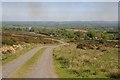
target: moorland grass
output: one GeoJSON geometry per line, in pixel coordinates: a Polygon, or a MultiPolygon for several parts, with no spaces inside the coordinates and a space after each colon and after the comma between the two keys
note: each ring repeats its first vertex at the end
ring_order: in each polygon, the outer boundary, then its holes
{"type": "Polygon", "coordinates": [[[58,77],[63,78],[110,78],[110,76],[107,76],[111,73],[119,71],[118,70],[118,53],[117,48],[107,48],[107,50],[103,52],[99,51],[100,50],[90,49],[85,50],[81,49],[77,49],[76,46],[76,44],[69,44],[71,45],[66,45],[61,47],[55,48],[53,52],[54,62],[55,67],[56,71],[56,72],[58,75],[58,77]]]}

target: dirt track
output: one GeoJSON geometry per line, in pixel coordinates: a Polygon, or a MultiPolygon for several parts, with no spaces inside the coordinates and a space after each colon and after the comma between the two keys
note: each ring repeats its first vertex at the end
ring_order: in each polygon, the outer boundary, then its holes
{"type": "MultiPolygon", "coordinates": [[[[54,70],[52,55],[52,52],[55,47],[58,47],[66,44],[60,44],[62,45],[54,46],[49,46],[43,53],[38,60],[37,64],[33,66],[32,70],[28,73],[27,74],[25,77],[19,77],[20,78],[57,78],[57,76],[54,70]]],[[[2,77],[5,78],[13,78],[11,75],[14,75],[13,73],[14,73],[21,68],[22,65],[29,59],[39,50],[44,47],[44,46],[42,47],[38,47],[33,49],[25,54],[26,55],[21,56],[13,61],[5,65],[4,65],[2,69],[3,69],[2,77]]],[[[17,77],[13,76],[15,77],[14,78],[19,78],[17,77]]]]}
{"type": "Polygon", "coordinates": [[[35,65],[33,69],[29,75],[25,77],[34,78],[56,78],[57,76],[54,71],[54,69],[52,61],[52,53],[54,46],[50,46],[52,47],[47,48],[39,59],[37,63],[37,65],[35,65]]]}
{"type": "Polygon", "coordinates": [[[42,48],[43,47],[38,47],[36,48],[35,48],[31,50],[25,54],[16,59],[9,63],[8,63],[2,67],[2,78],[12,78],[9,76],[22,66],[23,63],[24,65],[24,61],[25,62],[33,56],[36,52],[42,48]]]}

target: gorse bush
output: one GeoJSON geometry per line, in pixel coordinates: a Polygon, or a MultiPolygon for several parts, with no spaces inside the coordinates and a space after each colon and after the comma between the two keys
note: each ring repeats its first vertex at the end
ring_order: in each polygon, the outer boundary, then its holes
{"type": "Polygon", "coordinates": [[[111,78],[120,78],[120,72],[116,71],[118,72],[113,72],[106,76],[109,76],[111,78]]]}

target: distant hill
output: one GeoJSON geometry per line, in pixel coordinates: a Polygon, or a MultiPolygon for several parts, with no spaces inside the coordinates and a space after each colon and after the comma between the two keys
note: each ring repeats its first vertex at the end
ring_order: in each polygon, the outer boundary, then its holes
{"type": "Polygon", "coordinates": [[[8,26],[21,27],[38,27],[53,28],[77,28],[92,27],[118,27],[118,22],[116,21],[65,21],[61,22],[47,21],[23,21],[25,22],[21,21],[15,21],[17,22],[13,21],[9,21],[5,22],[2,22],[3,27],[7,25],[7,26],[10,25],[8,26]]]}

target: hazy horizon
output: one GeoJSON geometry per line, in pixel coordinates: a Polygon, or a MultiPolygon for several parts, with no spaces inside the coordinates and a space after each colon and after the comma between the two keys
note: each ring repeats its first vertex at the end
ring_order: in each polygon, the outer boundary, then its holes
{"type": "Polygon", "coordinates": [[[2,21],[52,21],[56,22],[71,21],[118,21],[118,6],[117,2],[37,2],[6,2],[4,3],[3,1],[2,8],[2,21]]]}

